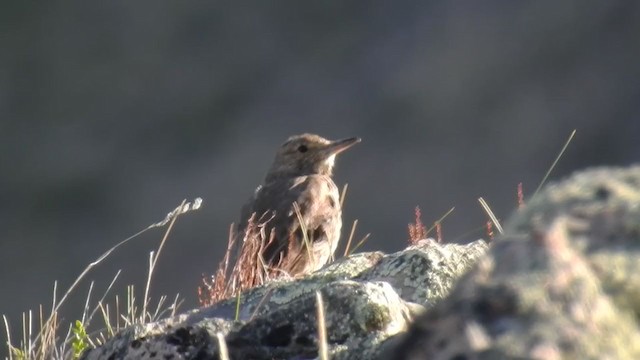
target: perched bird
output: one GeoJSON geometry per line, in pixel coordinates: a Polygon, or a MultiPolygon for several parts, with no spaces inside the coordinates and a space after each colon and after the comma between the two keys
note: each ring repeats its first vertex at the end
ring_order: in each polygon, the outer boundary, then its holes
{"type": "Polygon", "coordinates": [[[251,200],[243,207],[239,229],[243,235],[249,220],[253,215],[256,222],[264,225],[267,240],[271,237],[272,241],[266,245],[262,253],[263,260],[270,266],[278,266],[292,276],[309,273],[322,267],[333,256],[338,244],[342,223],[339,190],[331,178],[336,155],[359,142],[360,138],[354,137],[341,140],[331,141],[315,134],[303,134],[290,137],[279,149],[262,185],[257,188],[251,200]]]}

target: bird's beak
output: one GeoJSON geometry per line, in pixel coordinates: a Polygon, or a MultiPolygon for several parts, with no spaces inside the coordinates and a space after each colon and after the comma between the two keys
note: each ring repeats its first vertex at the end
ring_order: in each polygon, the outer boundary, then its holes
{"type": "Polygon", "coordinates": [[[349,138],[338,140],[333,141],[327,145],[324,151],[327,156],[335,155],[343,151],[360,142],[362,138],[356,137],[349,138]]]}

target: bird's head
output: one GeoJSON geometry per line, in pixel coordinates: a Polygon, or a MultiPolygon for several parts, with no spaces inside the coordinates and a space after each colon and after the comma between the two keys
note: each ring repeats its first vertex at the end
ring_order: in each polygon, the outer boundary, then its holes
{"type": "Polygon", "coordinates": [[[316,174],[332,175],[332,172],[336,155],[362,140],[357,137],[353,137],[340,140],[331,141],[320,136],[312,134],[294,135],[288,139],[280,147],[277,152],[273,163],[267,175],[267,181],[280,177],[289,177],[316,174]]]}

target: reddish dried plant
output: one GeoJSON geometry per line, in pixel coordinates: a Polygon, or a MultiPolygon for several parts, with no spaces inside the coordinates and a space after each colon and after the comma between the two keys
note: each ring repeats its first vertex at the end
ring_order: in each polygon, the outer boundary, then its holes
{"type": "Polygon", "coordinates": [[[270,267],[266,265],[261,255],[265,247],[275,240],[272,232],[265,234],[265,226],[268,220],[260,224],[253,215],[249,220],[244,234],[242,234],[241,244],[235,245],[240,235],[230,231],[226,253],[215,274],[210,276],[202,275],[202,285],[198,287],[198,297],[201,306],[208,306],[223,300],[234,297],[243,291],[263,284],[267,281],[278,277],[282,273],[277,270],[280,264],[270,267]],[[229,266],[232,256],[232,251],[239,246],[238,252],[233,261],[233,267],[229,270],[229,266]]]}
{"type": "Polygon", "coordinates": [[[409,244],[416,244],[418,241],[426,238],[428,233],[427,229],[422,222],[421,217],[421,212],[419,206],[415,206],[415,223],[408,223],[409,244]]]}
{"type": "Polygon", "coordinates": [[[520,182],[517,187],[517,194],[518,204],[518,208],[523,208],[525,204],[524,197],[523,188],[523,184],[524,183],[520,182]]]}
{"type": "Polygon", "coordinates": [[[437,222],[435,223],[436,235],[436,240],[438,243],[442,243],[443,236],[442,235],[442,229],[441,222],[437,222]]]}
{"type": "Polygon", "coordinates": [[[490,219],[486,223],[486,227],[487,235],[490,241],[493,241],[494,238],[493,223],[490,219]]]}

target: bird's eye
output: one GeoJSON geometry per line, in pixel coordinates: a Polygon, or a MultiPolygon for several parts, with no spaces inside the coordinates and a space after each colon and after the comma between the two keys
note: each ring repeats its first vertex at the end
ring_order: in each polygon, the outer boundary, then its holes
{"type": "Polygon", "coordinates": [[[305,145],[300,145],[297,149],[299,152],[304,153],[308,151],[308,147],[305,145]]]}

